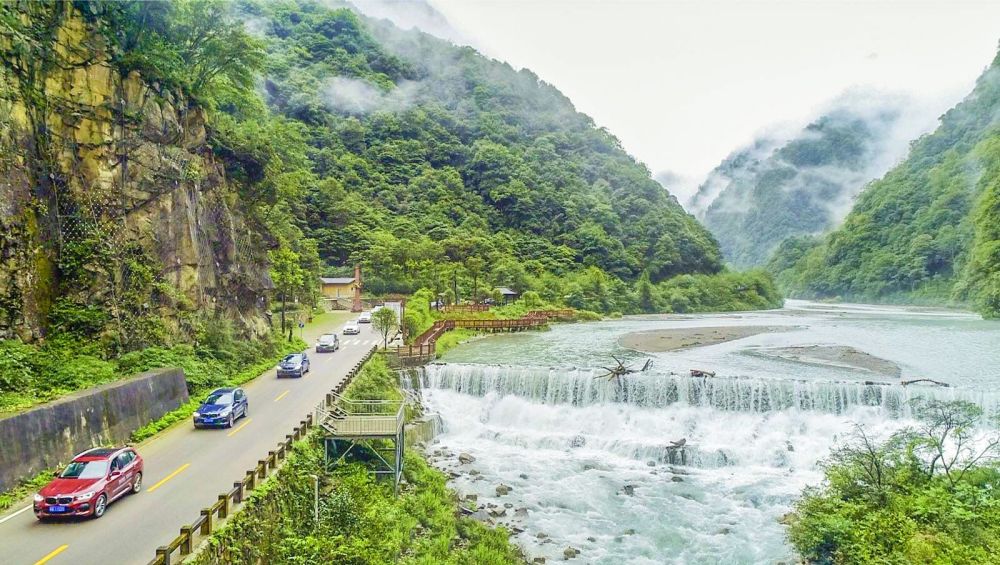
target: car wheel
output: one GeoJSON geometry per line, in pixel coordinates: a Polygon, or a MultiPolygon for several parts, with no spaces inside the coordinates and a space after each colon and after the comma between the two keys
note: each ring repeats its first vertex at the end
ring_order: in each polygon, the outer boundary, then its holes
{"type": "Polygon", "coordinates": [[[243,409],[242,416],[245,417],[248,415],[248,404],[249,403],[245,404],[243,409]]]}
{"type": "Polygon", "coordinates": [[[129,494],[136,494],[140,492],[142,487],[142,472],[136,474],[134,481],[133,479],[132,487],[129,494]]]}
{"type": "Polygon", "coordinates": [[[102,493],[98,498],[94,505],[93,516],[96,519],[101,518],[104,514],[106,510],[107,506],[107,496],[102,493]]]}
{"type": "Polygon", "coordinates": [[[228,428],[232,428],[234,424],[234,415],[230,414],[227,421],[226,427],[228,428]]]}

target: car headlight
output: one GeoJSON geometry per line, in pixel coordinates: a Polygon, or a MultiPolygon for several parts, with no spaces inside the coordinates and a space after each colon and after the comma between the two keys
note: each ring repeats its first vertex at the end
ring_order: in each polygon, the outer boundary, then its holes
{"type": "Polygon", "coordinates": [[[74,500],[79,501],[84,501],[89,500],[93,497],[95,493],[93,492],[89,492],[87,493],[79,494],[74,497],[74,500]]]}
{"type": "Polygon", "coordinates": [[[198,418],[202,417],[202,414],[198,412],[194,412],[193,415],[194,418],[198,418]]]}
{"type": "Polygon", "coordinates": [[[35,494],[34,495],[34,502],[38,503],[43,501],[44,499],[45,498],[41,495],[37,493],[35,494]]]}

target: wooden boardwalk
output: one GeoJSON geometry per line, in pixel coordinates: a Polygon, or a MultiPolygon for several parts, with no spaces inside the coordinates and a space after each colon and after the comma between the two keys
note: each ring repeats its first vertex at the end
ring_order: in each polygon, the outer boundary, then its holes
{"type": "Polygon", "coordinates": [[[468,329],[486,333],[526,331],[547,325],[550,319],[565,320],[575,317],[575,310],[569,309],[532,311],[522,318],[514,319],[465,319],[439,320],[415,339],[412,345],[401,346],[388,350],[395,358],[399,367],[417,365],[433,360],[436,356],[435,343],[446,332],[458,328],[468,329]]]}

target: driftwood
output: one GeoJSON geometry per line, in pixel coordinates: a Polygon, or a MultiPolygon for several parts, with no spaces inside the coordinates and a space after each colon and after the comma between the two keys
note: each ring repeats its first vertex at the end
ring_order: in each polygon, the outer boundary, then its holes
{"type": "Polygon", "coordinates": [[[905,386],[916,383],[925,382],[933,384],[937,386],[946,387],[950,387],[950,384],[934,380],[927,378],[921,378],[905,381],[901,381],[901,385],[905,386]]]}
{"type": "Polygon", "coordinates": [[[605,378],[611,381],[621,382],[618,380],[626,375],[638,372],[646,372],[652,365],[652,359],[648,359],[644,364],[641,369],[633,369],[631,364],[627,365],[612,354],[612,358],[617,362],[617,366],[613,367],[600,367],[607,371],[605,374],[595,376],[594,378],[605,378]]]}
{"type": "Polygon", "coordinates": [[[699,377],[703,378],[708,377],[715,377],[717,373],[713,372],[696,369],[690,369],[690,373],[692,377],[699,377]]]}

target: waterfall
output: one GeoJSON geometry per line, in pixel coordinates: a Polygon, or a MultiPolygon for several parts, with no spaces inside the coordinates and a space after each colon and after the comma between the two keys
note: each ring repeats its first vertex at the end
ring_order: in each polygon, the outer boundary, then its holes
{"type": "Polygon", "coordinates": [[[965,389],[942,388],[915,385],[873,384],[857,381],[813,381],[748,377],[720,377],[706,378],[672,374],[640,373],[625,376],[619,384],[600,377],[602,370],[585,368],[554,368],[468,364],[435,364],[423,367],[420,379],[423,388],[453,390],[460,393],[481,397],[491,393],[514,395],[539,403],[584,406],[606,403],[621,403],[652,408],[681,404],[736,412],[765,413],[790,409],[841,414],[855,407],[879,407],[890,417],[899,418],[909,416],[909,400],[918,397],[930,397],[945,400],[962,399],[980,404],[987,410],[995,409],[998,403],[996,395],[965,389]]]}

